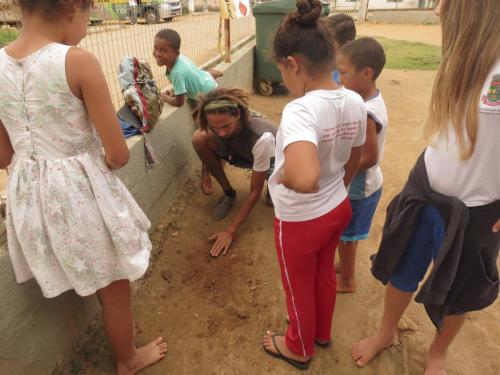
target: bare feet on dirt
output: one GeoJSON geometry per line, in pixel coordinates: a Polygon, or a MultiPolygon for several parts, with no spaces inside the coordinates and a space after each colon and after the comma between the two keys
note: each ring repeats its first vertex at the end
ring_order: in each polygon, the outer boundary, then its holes
{"type": "Polygon", "coordinates": [[[212,181],[210,174],[207,170],[202,170],[201,175],[201,188],[203,192],[205,195],[209,195],[213,194],[213,190],[212,181]]]}
{"type": "Polygon", "coordinates": [[[446,353],[436,352],[438,351],[433,350],[431,345],[427,358],[427,362],[426,369],[424,375],[447,375],[446,366],[446,353]]]}
{"type": "Polygon", "coordinates": [[[351,352],[352,357],[358,367],[363,367],[367,364],[381,351],[390,347],[395,344],[396,338],[395,336],[388,338],[382,338],[377,335],[375,335],[361,340],[354,345],[351,352]]]}
{"type": "Polygon", "coordinates": [[[145,368],[156,363],[165,357],[167,350],[167,343],[160,337],[148,344],[136,350],[136,354],[134,358],[127,364],[122,363],[118,362],[117,367],[117,375],[134,375],[136,374],[145,368]]]}

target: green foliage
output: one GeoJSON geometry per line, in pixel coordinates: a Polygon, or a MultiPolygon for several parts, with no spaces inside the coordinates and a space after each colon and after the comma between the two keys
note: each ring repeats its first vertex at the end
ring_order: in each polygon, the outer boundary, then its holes
{"type": "Polygon", "coordinates": [[[18,30],[13,28],[8,28],[4,29],[0,29],[0,48],[1,48],[15,39],[18,35],[18,30]]]}
{"type": "Polygon", "coordinates": [[[385,50],[387,63],[385,67],[389,69],[404,70],[437,70],[441,60],[441,47],[421,43],[388,39],[380,37],[375,38],[381,43],[385,50]]]}

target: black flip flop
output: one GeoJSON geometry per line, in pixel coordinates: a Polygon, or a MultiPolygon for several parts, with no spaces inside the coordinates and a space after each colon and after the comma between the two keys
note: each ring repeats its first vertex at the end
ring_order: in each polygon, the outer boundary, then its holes
{"type": "MultiPolygon", "coordinates": [[[[330,341],[324,342],[318,341],[320,340],[315,340],[315,344],[320,347],[324,349],[328,349],[332,347],[332,342],[330,341]]],[[[286,323],[289,324],[290,324],[290,321],[287,315],[286,319],[286,323]]]]}
{"type": "Polygon", "coordinates": [[[315,340],[315,344],[320,347],[324,349],[328,349],[332,347],[332,342],[330,341],[322,342],[318,340],[315,340]]]}
{"type": "Polygon", "coordinates": [[[306,370],[309,368],[310,364],[310,360],[304,362],[302,361],[298,361],[291,358],[289,358],[283,355],[279,350],[278,346],[276,345],[275,338],[277,336],[283,336],[282,334],[278,334],[276,333],[271,335],[272,342],[275,348],[278,353],[275,353],[267,349],[263,346],[264,351],[269,355],[275,358],[281,359],[288,363],[294,367],[300,370],[306,370]]]}

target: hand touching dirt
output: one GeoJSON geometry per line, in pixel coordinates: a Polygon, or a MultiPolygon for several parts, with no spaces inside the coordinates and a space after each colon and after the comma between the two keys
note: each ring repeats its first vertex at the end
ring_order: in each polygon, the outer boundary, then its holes
{"type": "Polygon", "coordinates": [[[222,256],[226,254],[234,239],[234,235],[226,231],[222,231],[213,235],[209,239],[210,242],[214,242],[213,246],[210,253],[214,257],[218,257],[222,252],[222,256]]]}

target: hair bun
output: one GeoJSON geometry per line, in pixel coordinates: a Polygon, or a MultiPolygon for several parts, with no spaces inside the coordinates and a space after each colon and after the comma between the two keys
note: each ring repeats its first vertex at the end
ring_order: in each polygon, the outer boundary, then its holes
{"type": "Polygon", "coordinates": [[[295,14],[295,20],[300,26],[307,27],[315,26],[319,20],[322,10],[322,3],[318,0],[297,0],[296,4],[297,10],[295,14]]]}

